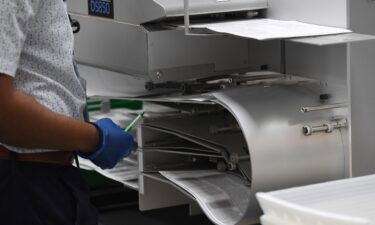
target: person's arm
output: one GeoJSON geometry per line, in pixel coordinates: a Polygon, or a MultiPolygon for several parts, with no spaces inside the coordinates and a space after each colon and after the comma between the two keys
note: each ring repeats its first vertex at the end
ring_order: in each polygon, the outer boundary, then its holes
{"type": "Polygon", "coordinates": [[[16,75],[23,47],[28,33],[28,22],[32,20],[39,8],[40,0],[14,0],[10,1],[0,1],[0,118],[0,143],[31,149],[39,148],[46,149],[52,149],[70,151],[79,151],[81,156],[90,160],[103,169],[112,168],[121,160],[130,154],[132,150],[134,141],[132,135],[124,131],[110,119],[104,119],[97,121],[94,125],[63,116],[53,112],[40,104],[31,97],[15,89],[13,85],[13,80],[16,75]]]}
{"type": "Polygon", "coordinates": [[[13,85],[13,77],[5,75],[0,75],[0,142],[10,145],[26,148],[35,148],[52,149],[68,151],[73,151],[90,152],[96,150],[99,145],[99,133],[97,129],[94,125],[67,117],[53,112],[40,104],[31,97],[24,94],[16,90],[13,85]]]}

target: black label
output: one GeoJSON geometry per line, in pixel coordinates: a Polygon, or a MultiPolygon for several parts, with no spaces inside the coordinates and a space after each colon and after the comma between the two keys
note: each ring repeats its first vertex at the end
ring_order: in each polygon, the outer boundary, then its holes
{"type": "Polygon", "coordinates": [[[111,18],[113,19],[114,17],[113,0],[88,0],[88,3],[89,15],[99,16],[100,17],[111,18]]]}

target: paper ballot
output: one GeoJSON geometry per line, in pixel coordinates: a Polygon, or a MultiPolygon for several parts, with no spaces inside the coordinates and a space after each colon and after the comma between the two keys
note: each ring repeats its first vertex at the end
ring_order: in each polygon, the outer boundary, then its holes
{"type": "Polygon", "coordinates": [[[197,171],[162,171],[159,173],[182,188],[193,196],[206,214],[215,224],[222,225],[233,225],[239,222],[246,212],[251,196],[250,188],[248,186],[244,185],[241,178],[235,175],[227,173],[223,173],[213,170],[201,170],[197,171]]]}
{"type": "Polygon", "coordinates": [[[133,189],[138,189],[138,181],[139,171],[138,166],[137,155],[133,154],[132,155],[126,158],[118,163],[115,168],[107,170],[104,170],[100,168],[95,165],[90,161],[86,159],[81,158],[79,159],[80,163],[80,168],[82,169],[95,171],[108,178],[119,182],[133,189]]]}
{"type": "Polygon", "coordinates": [[[191,25],[190,28],[205,28],[215,32],[229,34],[242,37],[260,40],[283,39],[288,38],[303,37],[314,36],[329,35],[346,33],[350,33],[351,31],[346,29],[340,28],[323,26],[299,22],[297,21],[285,21],[269,19],[251,19],[247,20],[224,22],[191,25]]]}

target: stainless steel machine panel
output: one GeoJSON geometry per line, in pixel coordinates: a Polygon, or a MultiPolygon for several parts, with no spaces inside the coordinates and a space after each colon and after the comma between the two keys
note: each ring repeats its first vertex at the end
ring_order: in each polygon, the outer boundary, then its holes
{"type": "Polygon", "coordinates": [[[209,74],[214,75],[219,75],[232,73],[241,71],[245,72],[249,70],[249,56],[247,51],[249,44],[247,40],[239,38],[226,36],[225,37],[201,36],[187,36],[180,30],[161,30],[159,31],[152,31],[148,33],[149,47],[149,63],[150,77],[154,80],[158,72],[161,72],[163,76],[156,80],[156,82],[174,80],[183,80],[192,78],[205,77],[209,74]]]}
{"type": "MultiPolygon", "coordinates": [[[[138,24],[159,20],[171,17],[179,17],[183,16],[183,0],[114,0],[114,19],[122,22],[138,24]]],[[[190,12],[194,15],[198,15],[213,13],[254,10],[267,8],[267,0],[190,0],[190,12]]],[[[87,0],[75,0],[69,2],[69,10],[75,13],[88,15],[89,5],[87,0]]]]}
{"type": "Polygon", "coordinates": [[[233,72],[245,72],[249,70],[249,41],[238,37],[220,36],[185,36],[182,30],[177,30],[160,27],[133,25],[95,17],[90,17],[79,15],[71,15],[81,23],[81,30],[75,37],[75,52],[77,61],[81,64],[93,66],[129,75],[156,82],[172,81],[226,74],[233,72]]]}
{"type": "Polygon", "coordinates": [[[85,65],[90,65],[104,69],[129,74],[136,76],[142,76],[146,77],[147,73],[147,67],[148,59],[147,50],[148,44],[147,33],[142,27],[134,25],[117,23],[111,20],[107,20],[93,17],[77,16],[71,16],[80,22],[81,26],[81,31],[75,35],[75,57],[78,62],[85,65]]]}

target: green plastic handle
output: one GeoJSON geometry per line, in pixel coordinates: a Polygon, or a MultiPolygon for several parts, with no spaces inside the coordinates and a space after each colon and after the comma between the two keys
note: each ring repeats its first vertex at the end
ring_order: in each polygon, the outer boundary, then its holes
{"type": "Polygon", "coordinates": [[[125,132],[130,132],[133,128],[143,117],[145,113],[146,112],[141,112],[128,126],[125,130],[125,132]]]}

